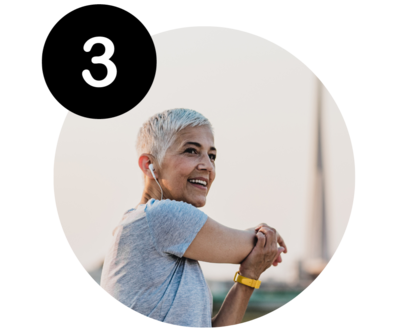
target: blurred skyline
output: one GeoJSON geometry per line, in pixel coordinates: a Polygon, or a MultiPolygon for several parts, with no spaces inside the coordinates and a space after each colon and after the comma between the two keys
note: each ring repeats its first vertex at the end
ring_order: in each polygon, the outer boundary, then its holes
{"type": "MultiPolygon", "coordinates": [[[[88,120],[69,113],[61,131],[55,159],[55,196],[61,223],[68,240],[78,259],[89,272],[100,266],[111,238],[112,229],[118,224],[124,212],[139,202],[142,190],[142,183],[135,150],[137,130],[149,116],[166,109],[178,107],[195,109],[210,119],[215,129],[215,143],[218,150],[217,177],[209,194],[206,207],[200,209],[224,225],[239,229],[246,229],[264,221],[276,228],[286,240],[289,252],[283,256],[283,263],[263,274],[261,279],[271,278],[292,283],[298,276],[298,261],[312,258],[312,246],[317,243],[311,223],[315,214],[315,178],[317,113],[319,105],[322,117],[321,132],[321,147],[323,152],[327,258],[332,256],[342,237],[350,215],[354,191],[354,160],[349,136],[343,119],[331,96],[322,84],[318,92],[318,80],[301,62],[284,50],[265,40],[249,34],[222,28],[187,28],[154,35],[158,58],[157,74],[151,91],[135,109],[119,117],[107,120],[88,120]]],[[[230,280],[239,265],[201,263],[205,277],[210,280],[230,280]]]]}

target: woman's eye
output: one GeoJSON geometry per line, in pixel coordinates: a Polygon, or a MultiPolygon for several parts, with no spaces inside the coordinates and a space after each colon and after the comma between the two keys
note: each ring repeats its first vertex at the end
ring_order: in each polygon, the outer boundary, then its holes
{"type": "MultiPolygon", "coordinates": [[[[198,151],[194,148],[189,148],[184,151],[185,153],[194,154],[198,154],[198,151]]],[[[216,157],[216,155],[214,154],[209,154],[209,157],[211,161],[215,161],[216,157]]]]}
{"type": "Polygon", "coordinates": [[[196,154],[197,153],[196,149],[190,148],[184,151],[192,154],[196,154]]]}

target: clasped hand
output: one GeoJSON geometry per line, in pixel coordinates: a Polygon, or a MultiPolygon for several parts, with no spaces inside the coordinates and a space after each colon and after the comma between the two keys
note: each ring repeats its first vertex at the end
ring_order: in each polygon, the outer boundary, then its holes
{"type": "Polygon", "coordinates": [[[282,252],[287,253],[287,248],[283,239],[275,229],[263,223],[255,227],[254,230],[256,233],[257,242],[253,249],[241,264],[239,270],[242,276],[254,279],[258,279],[262,273],[272,265],[275,266],[282,262],[281,254],[282,252]]]}

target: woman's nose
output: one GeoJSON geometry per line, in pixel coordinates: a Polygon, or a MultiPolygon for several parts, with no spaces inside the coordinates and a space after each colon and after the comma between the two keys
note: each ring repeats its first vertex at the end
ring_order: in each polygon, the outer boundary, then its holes
{"type": "Polygon", "coordinates": [[[215,170],[214,169],[214,165],[211,161],[208,155],[205,156],[204,155],[200,164],[199,163],[199,168],[201,169],[205,169],[209,171],[215,170]]]}

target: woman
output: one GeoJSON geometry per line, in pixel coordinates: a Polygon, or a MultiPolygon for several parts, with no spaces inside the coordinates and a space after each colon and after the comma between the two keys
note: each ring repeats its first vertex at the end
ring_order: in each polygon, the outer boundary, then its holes
{"type": "Polygon", "coordinates": [[[243,231],[230,228],[220,224],[196,208],[205,206],[207,195],[215,178],[215,163],[217,151],[214,145],[213,131],[210,122],[201,114],[189,109],[174,109],[152,116],[140,129],[137,140],[138,162],[144,177],[144,190],[139,204],[125,213],[121,222],[114,230],[112,246],[105,258],[101,281],[101,286],[122,303],[136,311],[158,320],[177,325],[199,327],[224,326],[240,323],[254,288],[236,282],[228,294],[218,314],[212,319],[212,298],[198,261],[240,264],[239,271],[241,276],[256,280],[271,265],[277,266],[282,260],[279,253],[287,251],[284,241],[275,230],[265,224],[243,231]]]}

